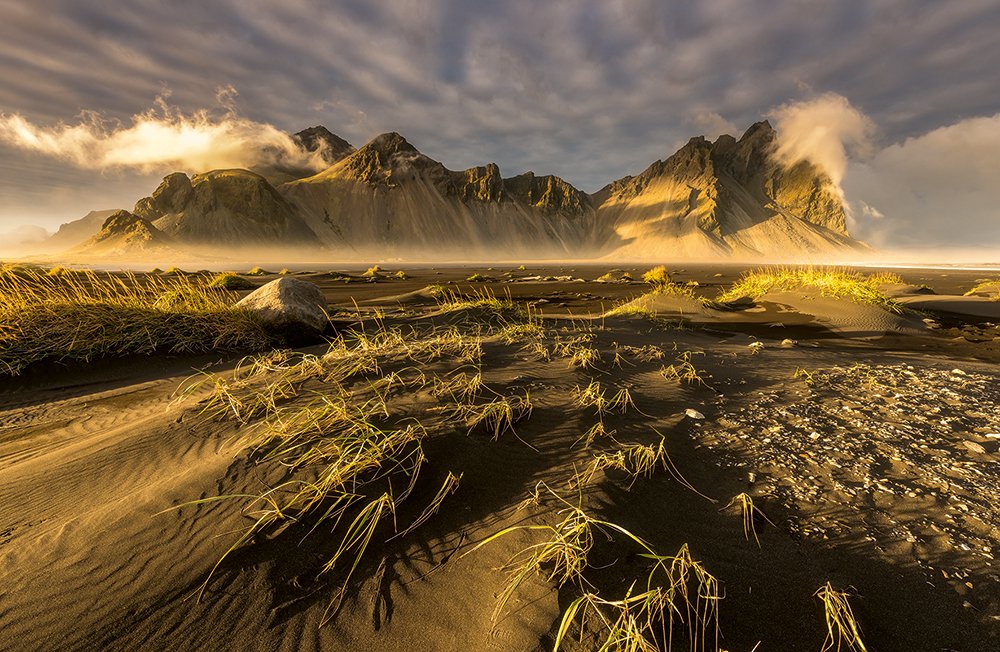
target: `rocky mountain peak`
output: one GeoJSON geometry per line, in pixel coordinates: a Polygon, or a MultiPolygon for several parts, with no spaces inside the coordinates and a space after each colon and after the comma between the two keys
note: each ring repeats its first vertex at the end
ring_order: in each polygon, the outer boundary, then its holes
{"type": "Polygon", "coordinates": [[[498,166],[493,162],[486,165],[470,168],[461,172],[454,172],[443,175],[437,183],[439,189],[444,195],[456,197],[464,201],[500,202],[506,198],[505,186],[498,166]]]}
{"type": "Polygon", "coordinates": [[[149,221],[126,210],[117,210],[105,220],[99,232],[82,245],[82,249],[118,254],[136,253],[169,247],[172,240],[149,221]]]}
{"type": "Polygon", "coordinates": [[[547,214],[580,215],[592,207],[589,196],[559,177],[552,175],[536,176],[534,172],[529,171],[503,181],[508,197],[534,207],[547,214]]]}
{"type": "Polygon", "coordinates": [[[402,136],[396,132],[386,132],[374,138],[345,160],[344,165],[349,175],[356,179],[372,185],[386,186],[393,185],[399,180],[414,176],[415,172],[433,170],[439,177],[445,170],[443,165],[422,154],[402,136]]]}
{"type": "Polygon", "coordinates": [[[151,221],[156,219],[165,214],[179,211],[189,200],[193,191],[192,181],[185,173],[175,172],[164,177],[161,183],[150,196],[139,200],[133,210],[136,215],[151,221]]]}
{"type": "Polygon", "coordinates": [[[298,132],[293,135],[293,139],[306,151],[320,153],[328,164],[332,165],[353,153],[355,149],[349,142],[330,132],[325,126],[319,125],[298,132]]]}

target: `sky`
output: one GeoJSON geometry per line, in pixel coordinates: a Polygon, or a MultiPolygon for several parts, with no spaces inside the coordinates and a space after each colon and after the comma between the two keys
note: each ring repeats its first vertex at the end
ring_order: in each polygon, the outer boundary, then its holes
{"type": "Polygon", "coordinates": [[[587,192],[668,156],[693,135],[738,134],[756,120],[771,118],[788,150],[815,157],[837,178],[852,212],[852,232],[880,247],[978,247],[1000,251],[1000,3],[995,0],[836,0],[576,0],[339,0],[90,1],[70,0],[0,0],[0,234],[35,224],[49,229],[95,209],[130,207],[171,170],[238,164],[264,145],[287,147],[284,133],[321,124],[358,146],[381,132],[398,131],[423,152],[457,170],[494,160],[506,177],[526,171],[557,174],[587,192]]]}

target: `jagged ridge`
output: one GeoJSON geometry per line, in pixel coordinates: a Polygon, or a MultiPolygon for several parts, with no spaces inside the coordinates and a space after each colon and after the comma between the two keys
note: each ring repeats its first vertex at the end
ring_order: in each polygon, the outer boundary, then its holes
{"type": "Polygon", "coordinates": [[[170,174],[151,196],[136,203],[135,214],[185,245],[238,247],[262,244],[317,245],[342,254],[367,255],[482,257],[531,256],[652,258],[773,255],[842,250],[861,246],[848,235],[842,198],[828,177],[808,161],[786,165],[775,157],[776,133],[766,121],[751,126],[739,139],[723,135],[713,142],[697,136],[665,160],[656,161],[640,174],[616,180],[591,196],[558,177],[528,172],[504,179],[495,162],[456,172],[420,152],[397,132],[381,134],[358,149],[318,125],[293,136],[306,151],[324,151],[334,161],[326,170],[273,187],[263,176],[244,170],[219,170],[188,178],[185,174],[170,174]]]}

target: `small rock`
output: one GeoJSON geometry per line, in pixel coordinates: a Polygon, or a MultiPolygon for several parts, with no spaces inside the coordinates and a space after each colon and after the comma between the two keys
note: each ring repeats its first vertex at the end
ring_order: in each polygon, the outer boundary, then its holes
{"type": "Polygon", "coordinates": [[[696,420],[702,420],[706,418],[703,413],[693,409],[689,408],[685,410],[685,415],[689,418],[696,420]]]}
{"type": "Polygon", "coordinates": [[[787,348],[795,347],[798,343],[797,340],[787,338],[781,341],[780,346],[787,348]]]}
{"type": "Polygon", "coordinates": [[[962,441],[963,445],[969,450],[973,452],[981,455],[986,454],[985,448],[979,444],[971,441],[962,441]]]}
{"type": "Polygon", "coordinates": [[[318,286],[307,281],[291,277],[282,277],[264,285],[240,300],[236,305],[256,314],[268,327],[295,338],[313,337],[323,332],[329,322],[326,310],[327,302],[318,286]]]}

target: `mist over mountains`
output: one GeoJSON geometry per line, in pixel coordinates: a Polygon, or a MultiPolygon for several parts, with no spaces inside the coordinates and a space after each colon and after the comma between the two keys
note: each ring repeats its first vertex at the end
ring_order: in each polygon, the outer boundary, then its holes
{"type": "Polygon", "coordinates": [[[251,169],[220,169],[197,174],[173,173],[129,211],[96,212],[65,226],[42,247],[51,254],[67,250],[75,257],[141,258],[152,255],[252,256],[278,258],[294,255],[318,259],[400,258],[409,260],[536,258],[600,258],[636,260],[740,258],[787,258],[858,253],[868,249],[848,233],[845,209],[839,188],[821,168],[805,160],[793,162],[779,155],[776,132],[766,120],[752,125],[741,137],[693,138],[675,153],[652,164],[639,174],[615,180],[591,195],[558,177],[530,172],[505,178],[494,162],[457,171],[425,155],[398,133],[384,133],[357,149],[322,126],[312,127],[291,136],[301,153],[276,149],[251,169]]]}

